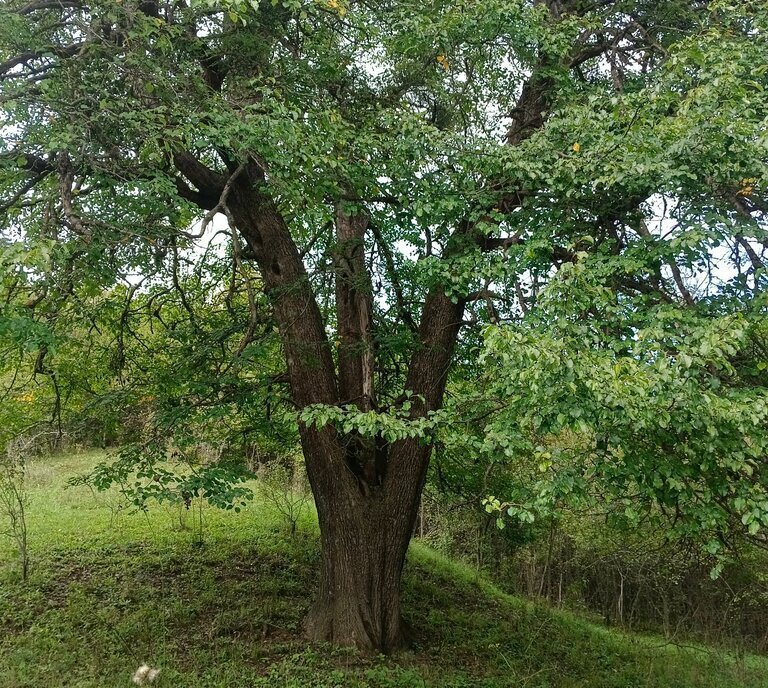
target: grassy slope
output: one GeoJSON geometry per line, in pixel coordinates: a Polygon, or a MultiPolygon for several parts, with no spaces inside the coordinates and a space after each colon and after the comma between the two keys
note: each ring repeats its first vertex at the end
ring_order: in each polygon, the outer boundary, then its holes
{"type": "Polygon", "coordinates": [[[254,504],[238,515],[207,510],[204,517],[204,543],[199,545],[195,531],[180,529],[180,515],[192,526],[192,515],[160,507],[148,517],[115,513],[115,495],[91,495],[86,488],[65,489],[66,478],[87,468],[100,457],[92,454],[53,458],[31,466],[32,503],[30,513],[34,567],[32,580],[25,586],[19,582],[10,548],[0,542],[0,684],[3,688],[60,686],[97,687],[129,686],[132,671],[144,661],[163,669],[157,686],[209,687],[272,686],[405,686],[565,688],[569,687],[610,688],[768,688],[768,661],[752,658],[738,660],[704,651],[664,646],[661,640],[613,633],[573,617],[506,596],[467,570],[422,547],[413,546],[406,573],[404,607],[415,632],[414,650],[394,658],[362,658],[349,651],[309,645],[301,640],[300,625],[318,575],[316,525],[308,518],[294,538],[286,538],[278,518],[263,505],[254,504]]]}

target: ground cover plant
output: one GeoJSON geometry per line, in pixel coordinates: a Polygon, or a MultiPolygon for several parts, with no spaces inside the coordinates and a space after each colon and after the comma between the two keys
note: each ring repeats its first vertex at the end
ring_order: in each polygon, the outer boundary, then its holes
{"type": "Polygon", "coordinates": [[[29,582],[22,582],[13,549],[4,542],[0,560],[0,684],[12,688],[129,686],[134,670],[144,662],[162,670],[154,685],[368,687],[467,686],[638,688],[754,688],[768,683],[768,662],[755,657],[730,655],[701,647],[682,648],[664,643],[660,637],[624,635],[504,594],[473,571],[421,546],[412,550],[405,573],[404,609],[415,634],[411,650],[394,658],[367,656],[321,644],[305,644],[300,622],[311,601],[311,589],[320,567],[318,526],[311,514],[302,519],[293,538],[286,538],[284,522],[268,503],[257,501],[238,514],[208,508],[205,512],[203,538],[191,527],[181,531],[176,510],[156,507],[146,515],[115,511],[117,494],[94,495],[85,487],[68,487],[69,478],[92,468],[103,455],[88,453],[44,457],[30,463],[30,535],[34,560],[29,582]]]}

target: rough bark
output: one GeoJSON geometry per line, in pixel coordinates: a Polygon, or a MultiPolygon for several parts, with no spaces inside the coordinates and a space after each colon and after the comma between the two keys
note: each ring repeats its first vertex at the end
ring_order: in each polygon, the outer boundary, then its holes
{"type": "Polygon", "coordinates": [[[334,502],[333,509],[321,516],[321,530],[323,553],[320,587],[315,601],[305,621],[305,630],[310,639],[354,646],[361,650],[391,652],[403,647],[407,640],[401,616],[400,601],[400,580],[414,520],[409,508],[412,497],[403,505],[397,503],[406,496],[387,490],[366,496],[350,494],[334,502]]]}
{"type": "Polygon", "coordinates": [[[365,264],[365,251],[364,240],[368,222],[366,215],[349,215],[340,204],[336,209],[336,246],[334,258],[336,277],[336,312],[339,350],[338,354],[339,390],[342,403],[353,403],[363,410],[369,410],[375,405],[374,390],[374,365],[372,291],[371,279],[365,264]]]}
{"type": "MultiPolygon", "coordinates": [[[[358,456],[350,456],[348,438],[341,437],[331,428],[300,427],[300,433],[308,475],[318,511],[323,557],[319,594],[305,625],[309,638],[354,646],[364,650],[395,650],[403,641],[399,602],[399,581],[416,509],[409,506],[418,499],[414,484],[363,489],[358,456]]],[[[232,217],[258,264],[280,328],[294,400],[299,409],[313,403],[334,404],[356,397],[366,405],[372,403],[372,358],[368,351],[371,333],[369,290],[366,286],[361,252],[365,221],[339,213],[337,224],[339,247],[337,282],[339,330],[345,349],[340,363],[341,393],[337,386],[332,356],[323,321],[302,262],[287,226],[270,199],[264,196],[247,179],[235,184],[229,206],[232,217]]]]}
{"type": "Polygon", "coordinates": [[[228,204],[233,218],[257,263],[279,327],[294,401],[299,408],[314,404],[336,404],[338,399],[333,359],[320,310],[302,260],[285,221],[272,200],[261,192],[246,174],[234,184],[228,204]]]}
{"type": "MultiPolygon", "coordinates": [[[[354,646],[364,651],[392,652],[404,646],[409,638],[400,610],[400,581],[406,554],[417,516],[420,498],[426,478],[431,448],[416,439],[407,439],[387,447],[385,470],[378,483],[363,488],[351,468],[344,477],[322,473],[310,477],[317,502],[323,552],[320,589],[306,621],[306,632],[310,639],[354,646]]],[[[406,387],[415,394],[414,416],[441,406],[449,367],[464,308],[463,302],[453,303],[440,288],[435,288],[426,299],[422,316],[419,345],[413,355],[406,387]]],[[[327,451],[307,437],[304,444],[305,457],[316,451],[327,451]]]]}

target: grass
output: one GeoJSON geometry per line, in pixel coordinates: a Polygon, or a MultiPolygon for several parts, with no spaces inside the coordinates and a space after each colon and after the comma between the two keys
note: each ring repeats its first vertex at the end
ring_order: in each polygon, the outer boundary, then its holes
{"type": "Polygon", "coordinates": [[[627,635],[598,627],[579,618],[505,595],[474,572],[417,544],[412,547],[405,576],[404,608],[416,637],[412,650],[392,658],[359,656],[352,651],[305,643],[299,629],[318,577],[317,525],[307,516],[294,537],[288,537],[279,517],[264,504],[254,503],[238,514],[204,510],[202,540],[192,514],[177,508],[158,508],[146,516],[119,511],[116,494],[93,494],[86,488],[66,488],[67,478],[87,469],[103,456],[94,453],[55,457],[30,464],[31,501],[29,517],[34,572],[26,585],[20,581],[12,551],[6,542],[0,542],[0,684],[3,688],[94,687],[130,686],[133,670],[144,661],[163,670],[155,686],[211,687],[350,687],[627,688],[768,688],[768,660],[754,657],[735,657],[701,648],[686,649],[665,645],[661,639],[627,635]]]}

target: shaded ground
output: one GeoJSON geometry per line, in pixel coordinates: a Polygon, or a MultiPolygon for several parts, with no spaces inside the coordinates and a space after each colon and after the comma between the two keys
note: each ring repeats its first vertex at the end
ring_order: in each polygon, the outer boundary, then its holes
{"type": "Polygon", "coordinates": [[[546,688],[759,688],[768,687],[768,661],[756,658],[737,658],[701,649],[683,649],[665,645],[662,640],[615,633],[570,616],[506,596],[467,570],[418,545],[412,549],[406,574],[404,606],[415,635],[413,651],[391,658],[361,658],[352,652],[304,643],[299,629],[316,582],[318,562],[316,526],[308,515],[294,538],[288,538],[278,515],[257,502],[238,514],[204,511],[202,539],[193,512],[159,508],[148,516],[119,512],[115,495],[93,495],[85,488],[64,489],[67,477],[86,469],[100,457],[92,454],[62,457],[34,464],[31,469],[33,574],[26,586],[19,581],[10,549],[0,549],[0,685],[5,688],[63,686],[94,687],[129,686],[132,671],[144,661],[163,670],[156,686],[221,687],[259,686],[346,687],[467,686],[546,688]]]}

